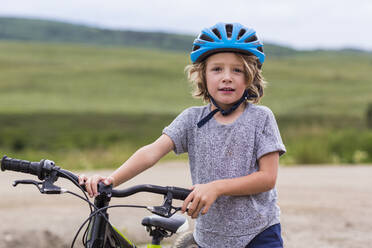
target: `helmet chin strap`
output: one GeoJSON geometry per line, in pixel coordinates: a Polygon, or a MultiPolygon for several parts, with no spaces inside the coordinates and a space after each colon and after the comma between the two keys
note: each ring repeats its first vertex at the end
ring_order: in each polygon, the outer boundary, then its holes
{"type": "Polygon", "coordinates": [[[211,101],[216,108],[216,109],[212,111],[206,116],[197,123],[198,128],[200,128],[204,125],[219,111],[220,111],[223,116],[226,116],[230,114],[240,106],[240,104],[249,99],[248,91],[246,90],[245,90],[242,97],[236,102],[234,104],[230,109],[226,110],[222,109],[223,108],[219,107],[215,100],[210,96],[211,101]]]}

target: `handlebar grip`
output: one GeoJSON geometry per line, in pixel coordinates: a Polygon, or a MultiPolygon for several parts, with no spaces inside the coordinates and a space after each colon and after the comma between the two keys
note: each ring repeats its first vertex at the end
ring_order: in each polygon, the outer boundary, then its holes
{"type": "Polygon", "coordinates": [[[171,190],[170,191],[172,192],[173,198],[181,200],[185,200],[187,197],[187,196],[193,191],[188,189],[176,187],[171,187],[171,190]]]}
{"type": "Polygon", "coordinates": [[[43,164],[43,160],[39,162],[32,162],[25,160],[13,159],[6,156],[4,156],[1,161],[1,169],[2,171],[9,170],[19,172],[26,173],[38,176],[41,181],[43,178],[42,168],[43,164]]]}

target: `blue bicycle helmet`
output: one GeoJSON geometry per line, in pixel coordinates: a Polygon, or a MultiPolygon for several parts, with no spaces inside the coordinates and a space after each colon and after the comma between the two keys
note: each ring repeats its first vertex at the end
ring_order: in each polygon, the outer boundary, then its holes
{"type": "Polygon", "coordinates": [[[265,55],[263,51],[263,43],[258,38],[254,29],[246,27],[238,23],[219,23],[209,28],[205,28],[194,41],[192,51],[190,55],[193,63],[201,62],[209,56],[218,52],[237,52],[250,55],[255,55],[259,61],[259,67],[260,69],[265,59],[265,55]]]}

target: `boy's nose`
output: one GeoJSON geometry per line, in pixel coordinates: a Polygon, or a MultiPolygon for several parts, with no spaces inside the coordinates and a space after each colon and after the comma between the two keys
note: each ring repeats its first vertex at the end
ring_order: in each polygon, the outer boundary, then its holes
{"type": "Polygon", "coordinates": [[[223,82],[231,82],[232,81],[231,72],[229,71],[225,71],[223,77],[223,82]]]}

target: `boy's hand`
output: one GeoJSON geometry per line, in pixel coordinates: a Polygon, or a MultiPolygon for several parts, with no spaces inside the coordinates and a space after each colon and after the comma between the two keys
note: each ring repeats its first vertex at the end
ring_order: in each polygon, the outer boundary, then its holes
{"type": "Polygon", "coordinates": [[[94,176],[88,178],[87,176],[83,175],[79,175],[79,184],[81,185],[85,185],[86,190],[88,193],[90,197],[94,197],[98,196],[99,193],[98,192],[97,186],[99,182],[103,182],[105,185],[109,185],[114,183],[114,181],[113,177],[109,176],[110,177],[103,177],[98,175],[94,175],[94,176]]]}
{"type": "Polygon", "coordinates": [[[219,194],[215,185],[214,186],[214,182],[209,182],[211,183],[203,184],[199,184],[195,185],[190,189],[194,191],[192,191],[185,200],[182,207],[182,212],[184,213],[188,206],[188,212],[187,210],[188,215],[195,219],[195,217],[196,219],[201,211],[201,214],[206,214],[211,206],[219,196],[219,194]]]}

